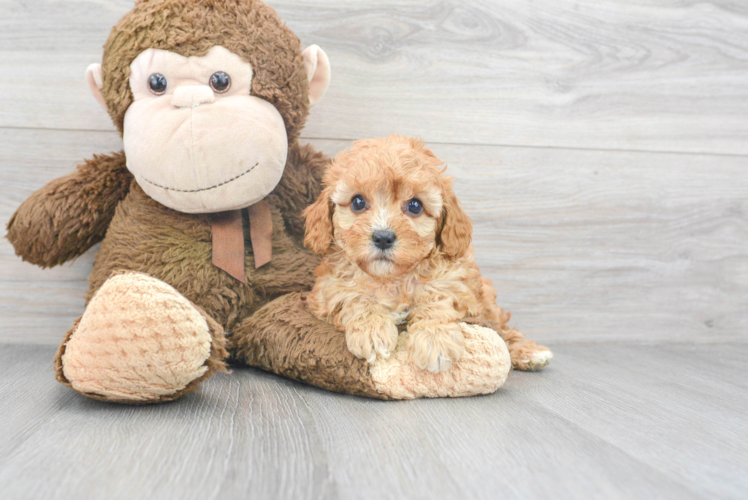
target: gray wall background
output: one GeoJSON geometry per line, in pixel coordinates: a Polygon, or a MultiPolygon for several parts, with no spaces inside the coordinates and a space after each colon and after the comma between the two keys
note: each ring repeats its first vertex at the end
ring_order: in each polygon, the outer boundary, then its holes
{"type": "MultiPolygon", "coordinates": [[[[475,246],[483,272],[496,283],[501,305],[513,311],[514,325],[550,346],[566,343],[746,342],[748,322],[748,3],[737,1],[538,0],[533,2],[487,1],[269,1],[306,45],[317,43],[325,49],[333,66],[333,82],[325,99],[313,110],[302,139],[333,155],[354,140],[396,133],[421,136],[455,175],[457,192],[475,223],[475,246]]],[[[81,159],[121,148],[121,141],[106,115],[89,94],[83,78],[87,64],[98,61],[110,27],[132,6],[132,0],[0,0],[0,218],[4,223],[23,200],[47,182],[70,171],[81,159]]],[[[58,268],[46,271],[21,262],[5,239],[0,244],[0,342],[56,344],[81,311],[94,251],[58,268]]]]}

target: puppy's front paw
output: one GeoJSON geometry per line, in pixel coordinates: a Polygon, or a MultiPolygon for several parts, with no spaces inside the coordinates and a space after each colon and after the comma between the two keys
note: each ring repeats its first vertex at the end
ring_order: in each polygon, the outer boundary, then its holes
{"type": "Polygon", "coordinates": [[[411,360],[422,369],[428,370],[435,373],[448,370],[451,366],[459,360],[464,350],[464,338],[460,327],[455,323],[450,323],[439,325],[413,328],[409,329],[408,347],[410,351],[411,360]]]}
{"type": "Polygon", "coordinates": [[[377,355],[387,359],[396,347],[398,339],[398,329],[394,322],[389,318],[382,318],[375,317],[359,322],[353,322],[346,325],[346,341],[349,351],[357,357],[364,359],[369,363],[373,363],[376,359],[377,355]]]}

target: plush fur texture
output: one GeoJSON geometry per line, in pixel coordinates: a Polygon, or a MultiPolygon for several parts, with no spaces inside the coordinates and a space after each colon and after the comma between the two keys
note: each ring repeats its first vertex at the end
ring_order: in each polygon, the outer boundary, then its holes
{"type": "Polygon", "coordinates": [[[120,152],[109,155],[97,155],[86,161],[73,173],[53,181],[24,201],[7,224],[7,237],[16,249],[16,253],[24,260],[44,268],[59,265],[80,255],[103,239],[118,204],[129,192],[132,175],[127,169],[124,153],[120,152]]]}
{"type": "MultiPolygon", "coordinates": [[[[354,355],[373,363],[378,356],[388,358],[398,343],[398,324],[408,323],[408,346],[412,359],[419,367],[435,372],[448,370],[464,353],[464,338],[458,323],[466,317],[482,317],[495,322],[502,322],[504,312],[495,304],[496,295],[489,280],[481,277],[471,246],[472,225],[453,193],[450,180],[441,173],[442,162],[417,139],[399,136],[359,141],[335,158],[325,176],[326,187],[319,199],[306,210],[307,222],[306,244],[325,256],[316,272],[318,279],[310,296],[310,306],[313,314],[345,331],[347,346],[354,355]],[[392,245],[385,248],[376,246],[377,233],[391,234],[392,245]],[[365,208],[356,208],[351,202],[357,198],[365,200],[365,208]],[[408,208],[414,202],[417,214],[408,208]]],[[[526,349],[549,350],[528,343],[518,331],[512,330],[505,340],[526,349]]],[[[519,353],[513,360],[518,367],[525,367],[519,353]]]]}
{"type": "Polygon", "coordinates": [[[328,390],[381,399],[391,399],[386,393],[379,392],[369,374],[366,363],[355,357],[346,349],[344,336],[328,323],[317,320],[308,312],[305,294],[293,293],[284,296],[265,306],[239,325],[229,340],[233,363],[254,366],[328,390]]]}
{"type": "Polygon", "coordinates": [[[115,25],[104,47],[104,55],[102,63],[103,85],[102,92],[115,125],[122,134],[125,113],[134,99],[128,82],[131,62],[142,52],[149,48],[168,50],[184,56],[203,56],[214,46],[219,45],[238,55],[251,64],[253,69],[252,94],[273,104],[283,116],[286,125],[289,143],[295,142],[308,114],[309,105],[307,76],[299,39],[280,19],[273,9],[257,0],[138,0],[133,9],[115,25]]]}
{"type": "Polygon", "coordinates": [[[225,341],[221,327],[213,322],[212,327],[197,308],[170,286],[163,282],[139,273],[123,273],[109,279],[92,299],[76,327],[75,335],[70,338],[61,357],[61,377],[78,392],[100,395],[110,399],[146,402],[167,398],[183,391],[196,380],[203,380],[217,370],[225,371],[223,359],[227,354],[224,348],[225,341]]]}
{"type": "Polygon", "coordinates": [[[461,322],[457,324],[464,339],[464,351],[459,362],[449,370],[436,373],[420,369],[412,362],[408,347],[410,337],[407,331],[401,335],[392,356],[387,359],[379,358],[369,368],[377,392],[388,394],[392,399],[413,399],[427,397],[461,397],[479,394],[491,394],[503,385],[511,369],[511,360],[506,345],[493,329],[461,322]]]}
{"type": "MultiPolygon", "coordinates": [[[[273,299],[287,293],[308,290],[313,282],[313,271],[320,260],[300,246],[301,234],[294,234],[293,228],[298,226],[302,208],[319,189],[315,177],[321,175],[326,159],[307,146],[292,152],[278,188],[266,198],[270,207],[273,221],[273,260],[267,265],[255,270],[252,245],[249,240],[249,231],[245,231],[245,269],[247,284],[243,284],[212,264],[212,242],[210,218],[206,215],[190,215],[172,210],[151,200],[136,183],[117,209],[96,259],[90,279],[91,285],[87,298],[92,296],[114,272],[125,269],[144,273],[170,284],[191,301],[206,310],[228,331],[233,331],[239,322],[273,299]],[[300,164],[292,164],[293,159],[300,164]]],[[[245,209],[243,213],[245,228],[249,225],[245,209]]]]}

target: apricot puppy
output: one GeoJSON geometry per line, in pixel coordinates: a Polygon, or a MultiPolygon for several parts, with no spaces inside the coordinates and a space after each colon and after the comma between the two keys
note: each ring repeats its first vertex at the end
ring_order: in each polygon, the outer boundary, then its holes
{"type": "Polygon", "coordinates": [[[505,326],[509,316],[497,306],[491,282],[480,276],[471,243],[472,225],[452,191],[451,179],[442,175],[442,162],[417,139],[399,136],[391,136],[381,139],[361,140],[335,158],[325,174],[325,188],[316,202],[306,209],[305,246],[324,257],[316,272],[317,281],[307,300],[312,313],[345,332],[348,350],[371,363],[379,356],[387,358],[397,345],[399,325],[407,323],[411,360],[420,367],[435,372],[446,370],[462,356],[464,340],[458,323],[468,317],[479,317],[496,322],[512,356],[513,367],[521,369],[535,369],[546,365],[552,357],[551,351],[528,340],[519,332],[505,326]]]}

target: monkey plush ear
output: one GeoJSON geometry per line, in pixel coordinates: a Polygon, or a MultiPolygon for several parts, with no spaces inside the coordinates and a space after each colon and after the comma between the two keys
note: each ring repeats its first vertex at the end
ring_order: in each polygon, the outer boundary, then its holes
{"type": "Polygon", "coordinates": [[[93,96],[105,111],[107,110],[107,106],[101,90],[103,84],[101,64],[90,64],[86,71],[86,81],[93,96]]]}
{"type": "Polygon", "coordinates": [[[331,77],[331,72],[329,60],[324,51],[318,45],[311,45],[302,52],[303,57],[309,84],[309,95],[310,105],[313,106],[321,100],[327,90],[331,77]]]}

